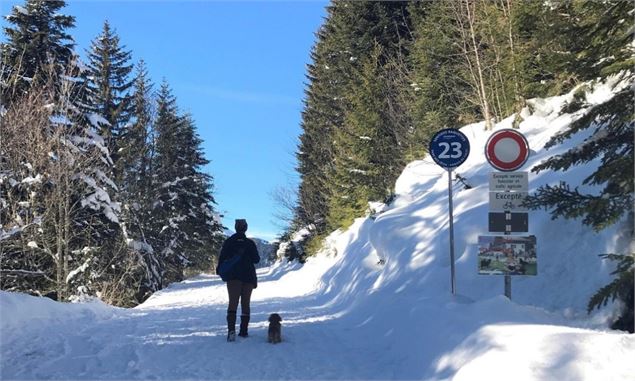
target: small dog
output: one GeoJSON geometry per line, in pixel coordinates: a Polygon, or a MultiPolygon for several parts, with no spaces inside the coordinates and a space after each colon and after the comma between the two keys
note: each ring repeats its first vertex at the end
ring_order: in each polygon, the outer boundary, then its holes
{"type": "Polygon", "coordinates": [[[268,334],[268,343],[281,343],[281,323],[282,319],[279,314],[273,312],[268,319],[269,323],[268,334]]]}

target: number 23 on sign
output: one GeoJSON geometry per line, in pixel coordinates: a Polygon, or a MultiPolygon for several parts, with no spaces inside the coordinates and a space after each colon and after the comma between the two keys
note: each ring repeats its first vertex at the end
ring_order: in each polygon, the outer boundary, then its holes
{"type": "Polygon", "coordinates": [[[433,137],[430,143],[429,148],[430,155],[437,164],[447,170],[451,170],[461,165],[467,158],[470,151],[470,146],[469,141],[463,133],[457,129],[443,129],[436,133],[433,137]]]}

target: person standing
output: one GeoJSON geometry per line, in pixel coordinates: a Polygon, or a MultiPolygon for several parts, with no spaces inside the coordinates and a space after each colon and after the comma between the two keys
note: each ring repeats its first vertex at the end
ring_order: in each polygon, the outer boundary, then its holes
{"type": "MultiPolygon", "coordinates": [[[[246,233],[248,226],[246,219],[236,219],[235,226],[236,233],[224,241],[218,261],[219,266],[224,261],[236,256],[240,256],[240,258],[234,266],[231,275],[226,278],[229,299],[227,313],[227,322],[228,332],[227,341],[235,341],[235,328],[237,317],[237,310],[239,302],[241,306],[241,318],[239,336],[244,337],[248,337],[248,326],[250,318],[250,301],[252,292],[257,286],[257,277],[255,268],[255,264],[261,260],[255,243],[246,237],[246,233]]],[[[219,274],[219,269],[217,265],[215,273],[219,274]]]]}

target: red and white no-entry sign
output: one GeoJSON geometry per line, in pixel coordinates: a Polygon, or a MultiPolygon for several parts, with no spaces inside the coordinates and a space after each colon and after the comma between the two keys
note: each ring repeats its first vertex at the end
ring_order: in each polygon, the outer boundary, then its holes
{"type": "Polygon", "coordinates": [[[528,158],[529,154],[529,146],[525,136],[516,130],[510,129],[504,129],[494,132],[489,138],[485,147],[485,154],[488,161],[493,167],[501,171],[515,171],[524,165],[528,158]]]}

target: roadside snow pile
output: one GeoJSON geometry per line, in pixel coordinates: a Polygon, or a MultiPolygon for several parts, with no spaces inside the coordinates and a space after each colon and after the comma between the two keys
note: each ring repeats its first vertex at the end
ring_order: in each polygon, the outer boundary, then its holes
{"type": "Polygon", "coordinates": [[[96,299],[79,303],[59,303],[44,297],[37,297],[19,293],[0,291],[0,329],[5,332],[15,329],[23,328],[30,325],[40,326],[44,326],[55,323],[62,323],[67,324],[81,319],[96,320],[109,319],[119,310],[96,299]]]}

